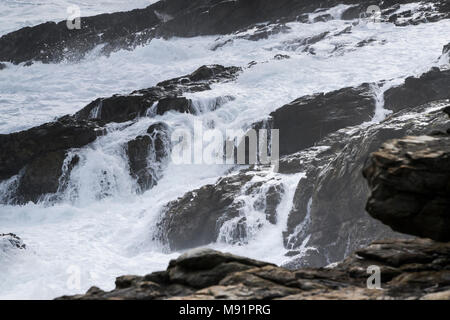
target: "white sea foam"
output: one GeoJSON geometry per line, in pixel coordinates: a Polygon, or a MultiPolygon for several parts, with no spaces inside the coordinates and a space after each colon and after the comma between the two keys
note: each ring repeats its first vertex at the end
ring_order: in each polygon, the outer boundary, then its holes
{"type": "MultiPolygon", "coordinates": [[[[113,288],[114,277],[125,274],[143,274],[165,268],[169,260],[180,253],[166,254],[158,241],[152,238],[163,206],[186,192],[215,181],[229,170],[230,166],[184,165],[169,164],[157,186],[141,195],[136,194],[136,182],[130,177],[124,151],[126,142],[144,133],[151,124],[157,121],[166,121],[171,128],[192,128],[195,119],[201,120],[206,128],[212,125],[221,130],[247,128],[256,121],[266,119],[272,111],[298,97],[316,92],[333,90],[352,85],[389,79],[397,83],[407,76],[420,74],[435,65],[446,63],[437,59],[448,40],[445,36],[450,28],[450,20],[400,28],[382,22],[375,29],[362,24],[353,27],[352,33],[327,38],[313,45],[315,55],[296,50],[286,44],[328,31],[332,34],[352,25],[346,21],[334,20],[314,24],[288,23],[291,31],[254,42],[240,38],[212,52],[216,36],[166,40],[156,39],[146,46],[132,51],[118,51],[107,58],[93,54],[79,63],[46,64],[36,63],[29,67],[8,65],[0,74],[0,133],[7,133],[32,127],[62,115],[75,112],[94,99],[152,86],[160,81],[191,72],[201,65],[214,63],[246,67],[235,83],[214,84],[211,91],[189,94],[201,112],[197,116],[170,112],[153,118],[144,117],[130,127],[125,124],[108,126],[109,133],[88,146],[71,152],[80,156],[80,162],[71,174],[68,187],[61,195],[62,200],[55,203],[28,204],[23,206],[0,205],[0,232],[13,232],[22,237],[29,249],[13,252],[0,263],[0,298],[50,298],[64,294],[82,293],[94,284],[106,290],[113,288]],[[82,285],[76,289],[68,281],[74,270],[80,271],[82,285]],[[216,97],[234,97],[215,110],[211,107],[216,97]],[[377,40],[364,47],[356,47],[357,43],[370,38],[377,40]],[[278,53],[290,55],[290,59],[273,60],[278,53]],[[258,63],[247,69],[249,61],[258,63]],[[334,50],[338,44],[341,49],[338,53],[334,50]]],[[[276,226],[263,221],[263,227],[253,229],[245,244],[233,245],[226,241],[226,234],[211,247],[281,264],[286,258],[282,239],[295,190],[301,175],[276,175],[285,191],[277,211],[278,221],[276,226]]],[[[261,212],[248,210],[242,213],[249,221],[260,222],[261,212]]],[[[378,122],[387,114],[378,98],[376,117],[372,120],[378,122]]],[[[9,15],[12,19],[28,8],[25,4],[10,11],[9,15]]],[[[48,20],[46,11],[32,21],[48,20]]],[[[251,206],[254,198],[243,198],[251,206]]],[[[134,1],[135,5],[144,5],[144,1],[134,1]]],[[[0,24],[0,30],[8,29],[0,24]]],[[[118,10],[113,4],[111,11],[118,10]]]]}

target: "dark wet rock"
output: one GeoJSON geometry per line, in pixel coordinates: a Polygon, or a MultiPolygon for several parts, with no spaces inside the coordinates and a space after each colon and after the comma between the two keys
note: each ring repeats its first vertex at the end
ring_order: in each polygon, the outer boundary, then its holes
{"type": "Polygon", "coordinates": [[[0,70],[2,70],[6,68],[7,67],[6,64],[2,63],[0,63],[0,70]]]}
{"type": "Polygon", "coordinates": [[[24,131],[4,135],[0,135],[0,180],[7,179],[16,174],[25,166],[37,159],[46,155],[51,152],[55,152],[64,151],[73,148],[79,148],[94,141],[98,135],[103,132],[96,123],[89,121],[76,121],[69,116],[61,118],[54,122],[49,123],[24,131]]]}
{"type": "Polygon", "coordinates": [[[411,136],[386,142],[378,151],[372,153],[368,164],[363,173],[369,182],[372,192],[367,204],[367,211],[373,216],[397,231],[418,236],[431,238],[438,241],[450,241],[450,135],[444,134],[438,136],[411,136]]]}
{"type": "Polygon", "coordinates": [[[173,111],[181,113],[194,113],[192,107],[192,101],[184,97],[169,97],[159,100],[156,110],[157,115],[161,115],[169,111],[173,111]]]}
{"type": "Polygon", "coordinates": [[[290,59],[290,56],[288,55],[278,54],[274,56],[274,59],[277,60],[283,60],[290,59]]]}
{"type": "Polygon", "coordinates": [[[130,172],[133,177],[137,180],[141,192],[145,191],[153,187],[161,177],[164,166],[170,153],[171,148],[170,135],[169,137],[170,130],[167,124],[160,122],[151,125],[147,131],[147,135],[139,136],[127,143],[127,155],[129,160],[130,172]]]}
{"type": "MultiPolygon", "coordinates": [[[[316,256],[321,256],[323,265],[341,260],[351,252],[366,245],[374,240],[389,237],[408,237],[404,235],[396,234],[388,227],[367,215],[365,207],[371,191],[361,173],[365,166],[368,155],[376,150],[387,140],[414,134],[426,134],[433,131],[446,131],[450,126],[448,118],[443,111],[450,103],[449,101],[441,101],[401,111],[389,117],[381,123],[367,126],[346,128],[330,134],[310,148],[280,159],[279,172],[286,173],[305,172],[306,176],[300,180],[294,197],[293,208],[289,215],[287,231],[284,236],[286,249],[295,250],[303,245],[318,249],[313,261],[320,261],[316,256]]],[[[288,264],[292,266],[310,263],[308,256],[301,258],[295,258],[288,264]]]]}
{"type": "MultiPolygon", "coordinates": [[[[19,179],[11,183],[11,189],[6,197],[2,197],[1,202],[16,203],[36,202],[64,188],[66,177],[62,177],[62,168],[68,150],[83,147],[92,142],[99,136],[106,133],[105,126],[111,122],[126,122],[141,116],[151,116],[164,113],[170,110],[181,112],[187,111],[194,114],[204,111],[191,107],[187,110],[182,108],[193,105],[192,101],[182,97],[185,92],[193,92],[209,90],[212,83],[234,80],[241,69],[234,67],[224,67],[219,65],[201,66],[191,74],[162,82],[152,88],[136,91],[128,95],[115,95],[109,98],[97,99],[72,116],[68,115],[46,124],[16,133],[0,135],[0,182],[21,173],[19,179]]],[[[151,188],[161,176],[170,149],[169,128],[161,124],[150,127],[146,135],[129,142],[128,147],[131,173],[137,180],[142,192],[151,188]]],[[[232,96],[214,98],[211,103],[211,111],[234,99],[232,96]]],[[[64,172],[68,176],[73,166],[64,172]]]]}
{"type": "Polygon", "coordinates": [[[362,123],[371,119],[374,113],[375,107],[375,100],[369,84],[364,84],[358,87],[350,87],[334,91],[326,94],[322,93],[310,96],[306,96],[298,99],[278,109],[271,114],[274,129],[280,129],[280,155],[287,155],[311,146],[323,137],[330,133],[345,127],[362,123]]]}
{"type": "Polygon", "coordinates": [[[409,77],[405,80],[404,84],[387,90],[384,95],[385,103],[385,108],[395,111],[410,107],[417,106],[429,102],[442,99],[450,99],[450,70],[444,70],[442,71],[437,68],[433,68],[428,72],[423,74],[419,77],[409,77]]]}
{"type": "Polygon", "coordinates": [[[184,113],[195,113],[191,106],[191,101],[181,96],[185,93],[210,90],[210,84],[218,82],[232,81],[236,78],[241,69],[236,67],[225,67],[218,65],[201,66],[191,74],[161,82],[151,88],[135,91],[127,95],[117,95],[107,98],[101,98],[94,101],[75,114],[76,119],[94,119],[99,120],[105,123],[114,122],[124,122],[135,119],[137,117],[146,115],[150,112],[161,115],[168,111],[174,111],[184,113]],[[156,110],[151,109],[154,104],[156,104],[156,110]]]}
{"type": "Polygon", "coordinates": [[[279,49],[292,51],[296,51],[300,48],[302,48],[303,52],[308,52],[308,50],[313,49],[311,46],[319,42],[324,39],[329,35],[328,31],[315,35],[310,37],[294,39],[295,40],[290,40],[285,42],[281,45],[277,47],[279,49]]]}
{"type": "MultiPolygon", "coordinates": [[[[255,173],[245,171],[219,179],[215,184],[205,186],[186,194],[182,197],[166,205],[162,212],[162,218],[158,225],[159,230],[158,238],[168,245],[171,250],[180,250],[208,244],[219,240],[231,243],[246,243],[248,239],[248,227],[246,217],[241,210],[246,203],[236,198],[242,193],[253,199],[254,209],[261,212],[261,227],[266,220],[270,223],[276,223],[276,209],[281,200],[283,192],[282,186],[274,178],[266,178],[274,185],[265,189],[263,183],[257,181],[252,183],[255,173]],[[226,239],[220,239],[220,230],[227,224],[226,239]]],[[[262,177],[267,173],[261,172],[256,174],[262,177]]]]}
{"type": "Polygon", "coordinates": [[[223,253],[208,249],[198,249],[185,253],[177,259],[171,261],[166,271],[153,273],[145,276],[123,276],[116,279],[116,289],[107,292],[93,286],[85,295],[65,296],[57,299],[79,300],[106,299],[122,300],[129,299],[171,299],[194,300],[227,299],[250,300],[284,299],[293,300],[313,300],[320,299],[335,300],[416,299],[450,299],[450,271],[448,267],[450,260],[450,244],[421,239],[407,240],[392,239],[377,241],[355,252],[343,261],[330,268],[308,268],[292,271],[267,263],[223,253]],[[381,273],[381,289],[368,289],[369,266],[377,265],[381,273]]]}
{"type": "MultiPolygon", "coordinates": [[[[36,158],[26,166],[23,173],[21,174],[16,192],[17,196],[15,201],[18,203],[39,202],[44,196],[55,193],[59,190],[60,184],[60,179],[63,173],[63,164],[67,155],[65,150],[59,150],[61,151],[49,152],[42,156],[36,158]]],[[[72,170],[79,160],[75,157],[69,165],[68,171],[72,170]]]]}
{"type": "MultiPolygon", "coordinates": [[[[26,27],[0,37],[0,61],[8,61],[16,64],[33,60],[46,63],[67,60],[75,61],[80,59],[97,46],[102,45],[101,53],[106,54],[122,49],[132,49],[139,45],[144,45],[156,37],[190,37],[204,35],[221,35],[230,34],[256,26],[261,28],[260,32],[247,36],[252,40],[263,39],[274,33],[284,32],[284,23],[292,21],[301,21],[308,22],[307,14],[319,9],[330,8],[340,4],[351,4],[355,6],[343,11],[342,19],[354,19],[360,17],[372,3],[371,1],[341,0],[313,1],[279,0],[275,3],[271,0],[226,1],[216,0],[197,0],[188,2],[181,0],[168,0],[155,3],[143,9],[99,15],[81,18],[81,28],[72,30],[67,27],[67,21],[56,22],[48,22],[32,27],[26,27]],[[264,29],[267,24],[280,25],[280,27],[264,29]]],[[[437,1],[433,7],[426,3],[420,9],[421,14],[409,16],[406,12],[394,16],[391,21],[399,25],[426,23],[448,18],[450,9],[447,1],[437,1]]],[[[382,12],[391,13],[398,2],[385,1],[380,5],[382,12]]],[[[333,17],[324,13],[316,19],[320,21],[325,21],[333,17]]],[[[400,1],[406,3],[416,2],[413,0],[400,1]]]]}
{"type": "Polygon", "coordinates": [[[0,254],[10,249],[26,249],[26,245],[23,243],[22,239],[15,234],[11,233],[6,234],[2,233],[0,233],[0,254]]]}

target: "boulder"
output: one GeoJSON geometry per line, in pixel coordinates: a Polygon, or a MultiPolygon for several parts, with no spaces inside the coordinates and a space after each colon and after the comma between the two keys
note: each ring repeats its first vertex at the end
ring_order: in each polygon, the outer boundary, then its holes
{"type": "Polygon", "coordinates": [[[371,191],[361,173],[366,165],[366,160],[370,153],[376,151],[382,143],[389,139],[398,138],[412,134],[426,134],[435,131],[445,131],[449,124],[448,116],[443,112],[450,105],[449,101],[440,101],[409,109],[405,109],[391,116],[381,123],[368,126],[350,127],[328,135],[321,140],[313,147],[280,159],[279,172],[287,174],[303,171],[306,176],[300,180],[293,201],[293,208],[289,214],[288,225],[284,238],[286,249],[297,250],[304,245],[316,249],[313,256],[307,255],[290,259],[288,266],[293,267],[304,265],[323,266],[343,259],[351,252],[367,245],[372,241],[389,237],[409,237],[394,232],[387,226],[372,218],[366,212],[366,203],[371,191]]]}
{"type": "Polygon", "coordinates": [[[147,131],[148,134],[143,136],[139,136],[133,140],[129,141],[127,145],[127,155],[129,160],[130,172],[133,177],[137,180],[141,192],[145,191],[151,188],[155,185],[162,175],[163,167],[167,159],[170,154],[171,144],[169,133],[170,131],[168,125],[162,122],[158,122],[151,125],[147,131]]]}
{"type": "Polygon", "coordinates": [[[215,242],[219,240],[234,244],[243,244],[247,242],[250,235],[248,229],[255,226],[248,225],[245,213],[241,211],[245,204],[243,200],[238,199],[238,195],[244,194],[249,200],[254,209],[261,214],[260,221],[260,228],[265,222],[275,224],[277,220],[276,209],[282,199],[283,187],[277,179],[267,176],[268,172],[259,172],[255,173],[250,170],[243,170],[242,172],[221,178],[215,184],[207,185],[186,194],[182,197],[167,204],[162,212],[161,220],[158,225],[159,232],[157,237],[172,250],[179,250],[196,247],[215,242]],[[267,188],[259,179],[265,179],[271,186],[267,188]]]}
{"type": "Polygon", "coordinates": [[[370,215],[388,225],[393,229],[400,232],[433,239],[440,241],[450,241],[450,135],[443,133],[442,135],[428,136],[409,136],[399,139],[391,140],[383,144],[379,150],[371,154],[368,164],[364,171],[364,175],[368,181],[372,192],[366,207],[370,215]]]}
{"type": "Polygon", "coordinates": [[[124,276],[117,278],[115,289],[108,293],[94,286],[83,295],[64,296],[57,299],[64,300],[93,300],[162,299],[201,300],[224,299],[251,300],[283,299],[292,300],[373,300],[450,299],[450,272],[447,267],[450,260],[450,244],[421,239],[407,240],[389,240],[377,241],[351,254],[348,258],[332,267],[324,268],[308,268],[292,271],[267,263],[207,249],[198,249],[185,253],[177,259],[171,261],[166,271],[157,272],[144,276],[124,276]],[[375,265],[380,269],[381,291],[367,288],[370,267],[375,265]]]}

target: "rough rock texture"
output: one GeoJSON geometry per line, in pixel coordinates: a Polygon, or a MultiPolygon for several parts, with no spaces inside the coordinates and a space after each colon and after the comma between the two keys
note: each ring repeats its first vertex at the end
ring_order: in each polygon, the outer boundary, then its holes
{"type": "MultiPolygon", "coordinates": [[[[234,80],[242,69],[235,67],[224,67],[219,65],[201,66],[192,73],[181,77],[164,81],[151,88],[136,91],[128,95],[116,95],[109,98],[101,98],[92,102],[75,114],[62,117],[53,122],[16,133],[0,135],[0,181],[8,179],[20,173],[20,178],[11,184],[15,191],[5,199],[0,199],[0,202],[16,203],[37,202],[44,196],[55,193],[60,187],[62,168],[68,150],[75,148],[80,148],[94,141],[98,136],[106,133],[105,125],[112,122],[124,122],[132,120],[140,116],[152,116],[169,111],[176,111],[181,112],[178,101],[186,101],[189,105],[193,105],[191,101],[182,97],[183,93],[210,90],[210,84],[234,80]]],[[[134,141],[130,141],[127,149],[130,160],[131,173],[138,181],[141,191],[145,191],[153,186],[160,177],[164,160],[170,147],[169,135],[169,129],[158,126],[149,128],[146,136],[139,137],[134,141]],[[144,145],[152,146],[145,155],[144,153],[148,148],[144,145]],[[152,170],[143,170],[148,167],[152,170]]],[[[217,108],[232,99],[232,97],[218,97],[213,107],[217,108]]],[[[190,112],[195,114],[203,111],[191,107],[190,112]]],[[[75,159],[69,167],[69,171],[77,164],[75,159]]]]}
{"type": "Polygon", "coordinates": [[[116,289],[108,293],[93,286],[85,295],[67,296],[58,299],[75,299],[79,300],[100,299],[181,299],[185,300],[226,299],[256,300],[279,299],[345,299],[450,299],[450,244],[434,242],[430,240],[416,239],[414,240],[389,240],[377,241],[365,248],[357,251],[346,259],[333,267],[316,269],[304,269],[292,271],[266,263],[222,253],[208,249],[199,249],[191,251],[170,262],[166,271],[153,273],[145,276],[124,276],[116,279],[116,289]],[[369,276],[368,266],[379,266],[381,273],[381,289],[369,289],[367,285],[369,276]]]}
{"type": "MultiPolygon", "coordinates": [[[[69,29],[66,21],[45,23],[32,27],[26,27],[6,35],[0,38],[0,61],[9,61],[17,64],[34,60],[45,62],[59,62],[63,60],[78,60],[98,45],[103,44],[102,53],[108,54],[121,48],[132,49],[138,45],[147,44],[153,37],[169,37],[173,36],[188,37],[202,35],[227,34],[255,26],[255,24],[280,21],[285,22],[298,20],[305,21],[305,14],[319,9],[328,8],[341,4],[355,5],[343,12],[342,19],[354,19],[360,17],[373,2],[368,0],[363,1],[349,0],[300,1],[292,0],[279,0],[275,3],[271,0],[224,1],[220,0],[164,0],[151,5],[146,8],[81,18],[81,29],[69,29]]],[[[411,12],[394,13],[400,3],[417,2],[413,0],[404,0],[400,1],[383,1],[380,5],[383,15],[398,25],[415,24],[448,18],[450,9],[447,1],[435,1],[435,6],[423,5],[420,16],[411,12]]],[[[315,21],[332,20],[332,16],[324,14],[316,17],[315,21]]],[[[265,31],[254,37],[266,37],[271,31],[265,31]]]]}
{"type": "Polygon", "coordinates": [[[311,146],[323,137],[332,132],[345,127],[359,124],[365,121],[369,121],[373,115],[375,110],[375,100],[369,84],[364,84],[356,88],[350,87],[327,93],[322,93],[310,96],[302,97],[278,109],[271,114],[273,124],[273,128],[280,130],[280,155],[287,155],[311,146]]]}
{"type": "Polygon", "coordinates": [[[400,86],[392,88],[386,91],[384,95],[385,104],[385,108],[395,111],[437,100],[446,99],[450,99],[450,70],[441,71],[437,68],[432,68],[429,72],[422,74],[419,78],[411,77],[406,78],[404,84],[400,86]]]}
{"type": "Polygon", "coordinates": [[[259,178],[264,178],[268,173],[263,171],[256,174],[246,170],[220,179],[214,184],[207,185],[191,192],[178,199],[167,204],[163,210],[161,220],[158,226],[160,231],[158,238],[164,242],[171,250],[180,250],[208,244],[219,240],[221,228],[226,224],[228,239],[220,239],[230,243],[245,243],[248,239],[248,227],[245,214],[241,210],[246,204],[244,200],[237,197],[241,194],[249,197],[253,208],[261,212],[261,223],[266,220],[270,223],[276,223],[276,209],[281,200],[282,187],[276,179],[268,178],[266,183],[270,183],[272,187],[265,189],[259,178]]]}
{"type": "Polygon", "coordinates": [[[401,232],[434,239],[438,241],[450,241],[450,135],[443,133],[442,135],[428,136],[411,136],[386,142],[379,150],[371,154],[370,161],[364,172],[372,190],[372,193],[367,204],[367,211],[375,218],[390,226],[394,229],[401,232]]]}
{"type": "Polygon", "coordinates": [[[128,156],[131,174],[136,178],[141,192],[149,189],[156,185],[157,181],[162,175],[162,165],[166,162],[171,150],[170,131],[168,125],[162,122],[157,122],[149,127],[147,131],[147,135],[139,136],[127,143],[127,156],[128,156]]]}
{"type": "Polygon", "coordinates": [[[51,152],[55,152],[72,148],[79,148],[95,140],[98,135],[103,132],[95,122],[84,120],[80,121],[76,121],[69,116],[65,116],[54,122],[45,124],[28,130],[4,135],[0,135],[0,180],[6,179],[18,173],[23,167],[39,157],[45,156],[51,152]]]}
{"type": "Polygon", "coordinates": [[[151,115],[156,114],[161,115],[170,111],[195,113],[191,107],[191,101],[181,96],[185,93],[210,90],[210,84],[218,82],[224,82],[234,80],[237,76],[241,69],[237,67],[224,67],[220,65],[201,66],[191,74],[158,83],[155,87],[135,91],[127,95],[117,95],[107,98],[99,98],[94,101],[75,114],[75,118],[80,120],[87,119],[95,119],[104,122],[125,122],[133,119],[139,116],[151,115]]]}
{"type": "Polygon", "coordinates": [[[362,175],[368,155],[377,150],[382,143],[389,139],[402,137],[406,135],[427,134],[436,131],[445,131],[450,125],[450,121],[443,111],[450,105],[447,100],[400,111],[380,123],[366,126],[350,127],[331,134],[320,141],[314,147],[280,159],[280,173],[306,172],[306,177],[300,180],[294,198],[294,207],[289,216],[287,231],[285,235],[285,247],[294,251],[307,241],[307,245],[318,250],[310,252],[311,258],[293,258],[287,266],[294,268],[309,266],[318,267],[341,260],[353,251],[377,239],[400,236],[367,215],[365,208],[370,189],[362,175]]]}

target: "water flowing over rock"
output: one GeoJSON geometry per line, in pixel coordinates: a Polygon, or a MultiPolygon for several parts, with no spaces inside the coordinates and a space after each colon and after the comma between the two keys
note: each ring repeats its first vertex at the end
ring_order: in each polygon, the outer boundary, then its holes
{"type": "Polygon", "coordinates": [[[0,234],[0,256],[2,252],[6,252],[6,250],[15,249],[26,249],[26,246],[21,239],[21,238],[16,235],[12,233],[5,234],[1,233],[0,234]]]}
{"type": "Polygon", "coordinates": [[[446,99],[450,99],[450,70],[446,70],[442,71],[438,68],[432,68],[429,72],[422,74],[419,78],[411,77],[407,77],[403,85],[389,89],[384,93],[385,108],[395,111],[437,100],[446,99]]]}
{"type": "Polygon", "coordinates": [[[395,230],[418,236],[431,238],[438,241],[450,241],[450,135],[442,132],[442,135],[426,136],[411,136],[386,142],[380,149],[372,154],[368,165],[365,169],[364,173],[372,190],[372,193],[367,204],[367,211],[375,218],[390,226],[395,230]]]}
{"type": "Polygon", "coordinates": [[[255,197],[252,208],[261,212],[261,223],[266,220],[273,224],[276,224],[276,209],[281,200],[283,187],[274,178],[266,177],[267,172],[254,172],[245,170],[239,173],[222,178],[214,184],[208,185],[188,193],[178,199],[167,204],[162,213],[162,218],[158,226],[160,231],[158,237],[172,250],[180,250],[208,244],[219,240],[222,228],[226,228],[226,238],[222,240],[232,243],[244,243],[248,240],[249,234],[246,216],[242,212],[246,202],[238,197],[242,194],[255,197]],[[269,188],[264,188],[264,183],[260,182],[258,178],[267,179],[266,183],[272,184],[269,188]]]}
{"type": "Polygon", "coordinates": [[[174,111],[184,113],[195,113],[195,110],[191,107],[192,103],[189,99],[181,96],[185,93],[210,90],[210,85],[214,83],[230,81],[235,80],[241,69],[237,67],[224,67],[220,65],[201,66],[191,74],[161,82],[154,87],[135,91],[128,95],[117,95],[107,98],[101,98],[94,101],[75,114],[75,118],[80,120],[87,119],[95,119],[106,123],[113,122],[124,122],[135,119],[136,117],[156,114],[161,115],[169,111],[174,111]],[[151,108],[155,105],[155,110],[151,108]]]}
{"type": "MultiPolygon", "coordinates": [[[[352,5],[341,13],[342,19],[354,19],[364,16],[371,1],[341,0],[313,1],[280,0],[275,3],[271,0],[223,1],[219,0],[197,0],[188,2],[181,0],[167,0],[157,2],[143,9],[86,17],[80,18],[80,28],[68,28],[68,21],[48,22],[32,27],[26,27],[0,37],[0,60],[16,63],[28,62],[34,60],[46,63],[80,59],[99,45],[101,53],[108,54],[119,49],[132,49],[139,45],[143,45],[156,37],[190,37],[204,35],[221,35],[228,34],[252,27],[257,23],[300,21],[309,22],[305,14],[342,4],[352,5]]],[[[381,13],[387,20],[398,25],[416,24],[437,21],[448,17],[450,9],[447,1],[436,1],[433,6],[426,4],[419,8],[420,16],[409,10],[399,10],[399,1],[383,1],[380,5],[381,13]]],[[[335,18],[332,14],[320,13],[311,22],[326,21],[335,18]]],[[[265,31],[255,38],[267,36],[271,31],[265,31]]],[[[415,2],[412,0],[402,0],[401,4],[415,2]]]]}
{"type": "Polygon", "coordinates": [[[141,191],[146,191],[154,186],[162,175],[163,165],[167,162],[171,150],[170,131],[168,125],[162,122],[157,122],[149,127],[147,131],[147,135],[139,136],[135,139],[128,142],[127,147],[127,154],[129,161],[131,174],[136,178],[141,191]]]}
{"type": "Polygon", "coordinates": [[[350,300],[359,299],[365,300],[374,299],[418,299],[429,300],[450,298],[450,288],[448,264],[450,253],[450,244],[434,242],[430,240],[414,239],[416,240],[385,240],[375,242],[363,249],[357,251],[343,261],[332,267],[316,269],[304,269],[292,271],[266,263],[207,249],[199,249],[187,252],[175,260],[171,261],[166,271],[157,272],[144,276],[123,276],[116,279],[116,288],[108,293],[94,286],[85,295],[65,296],[58,299],[66,300],[86,300],[169,299],[196,300],[225,299],[252,300],[283,299],[331,300],[336,299],[350,300]],[[374,265],[378,266],[381,273],[381,290],[374,290],[367,287],[368,268],[374,265]]]}
{"type": "Polygon", "coordinates": [[[374,95],[369,84],[364,84],[355,88],[351,87],[342,89],[328,93],[322,93],[311,96],[302,97],[278,109],[271,114],[273,128],[280,130],[280,155],[287,155],[311,146],[323,137],[330,133],[351,125],[356,125],[369,120],[373,117],[375,110],[375,102],[374,95]]]}
{"type": "MultiPolygon", "coordinates": [[[[1,202],[22,204],[31,201],[36,203],[60,190],[63,165],[69,150],[83,147],[95,141],[97,137],[107,133],[106,126],[113,122],[119,123],[133,120],[140,116],[152,116],[170,111],[186,111],[195,114],[212,110],[200,110],[193,107],[193,102],[181,96],[185,93],[210,90],[210,83],[233,81],[242,69],[235,67],[224,67],[219,65],[201,66],[192,73],[181,77],[165,81],[152,88],[136,91],[128,95],[97,99],[73,115],[68,115],[46,124],[23,131],[0,136],[0,181],[9,179],[16,175],[20,176],[10,183],[8,195],[2,197],[1,202]],[[189,110],[181,110],[178,101],[182,101],[191,106],[189,110]]],[[[128,143],[127,154],[129,158],[131,174],[136,178],[141,191],[150,189],[162,175],[162,166],[170,152],[169,129],[166,125],[155,125],[148,129],[147,136],[141,136],[128,143]]],[[[217,108],[233,99],[232,97],[218,97],[213,107],[217,108]]],[[[74,157],[68,165],[67,176],[80,159],[74,157]]]]}

